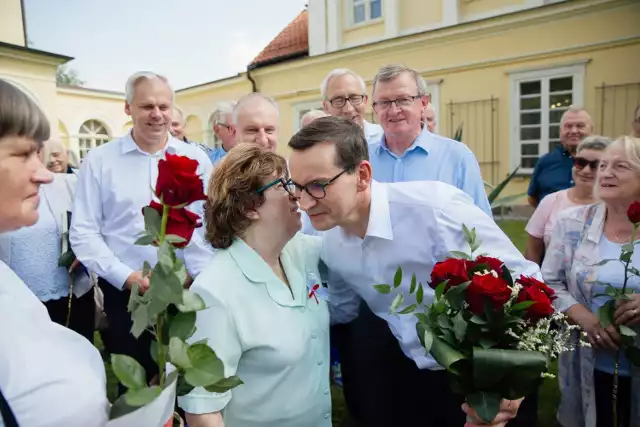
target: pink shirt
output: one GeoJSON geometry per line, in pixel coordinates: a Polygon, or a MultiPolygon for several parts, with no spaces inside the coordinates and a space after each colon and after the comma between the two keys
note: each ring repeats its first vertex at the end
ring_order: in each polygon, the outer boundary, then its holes
{"type": "Polygon", "coordinates": [[[543,198],[531,217],[525,229],[530,236],[543,239],[546,248],[548,246],[557,218],[559,212],[571,207],[580,206],[571,201],[568,196],[568,190],[561,190],[550,194],[543,198]]]}

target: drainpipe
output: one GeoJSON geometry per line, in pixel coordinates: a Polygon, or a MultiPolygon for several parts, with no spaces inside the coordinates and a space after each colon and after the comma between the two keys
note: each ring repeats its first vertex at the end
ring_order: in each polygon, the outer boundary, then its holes
{"type": "Polygon", "coordinates": [[[251,72],[254,68],[255,70],[255,64],[251,64],[247,66],[247,70],[246,72],[248,80],[251,82],[252,88],[252,92],[258,92],[257,86],[255,81],[253,77],[251,76],[251,72]]]}

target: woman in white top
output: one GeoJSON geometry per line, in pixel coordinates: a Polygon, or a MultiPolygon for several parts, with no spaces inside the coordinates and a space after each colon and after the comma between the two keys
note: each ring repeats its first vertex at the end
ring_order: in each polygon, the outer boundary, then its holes
{"type": "Polygon", "coordinates": [[[571,188],[555,192],[544,197],[534,212],[526,227],[528,238],[525,253],[525,258],[541,266],[545,251],[549,243],[559,212],[572,207],[587,205],[595,203],[595,199],[593,195],[594,182],[602,152],[612,142],[609,138],[598,136],[591,136],[584,139],[577,149],[572,170],[572,175],[575,186],[571,188]]]}
{"type": "MultiPolygon", "coordinates": [[[[108,415],[108,404],[104,369],[99,352],[82,336],[51,321],[45,307],[14,272],[0,260],[0,409],[0,426],[13,427],[105,426],[108,415]]],[[[38,220],[39,186],[52,181],[52,176],[37,157],[43,141],[49,139],[49,125],[45,116],[38,106],[16,87],[0,78],[0,183],[0,234],[35,224],[38,220]]]]}

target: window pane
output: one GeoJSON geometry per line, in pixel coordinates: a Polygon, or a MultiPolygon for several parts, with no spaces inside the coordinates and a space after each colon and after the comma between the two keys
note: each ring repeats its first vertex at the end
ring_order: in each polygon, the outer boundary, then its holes
{"type": "Polygon", "coordinates": [[[553,123],[556,124],[560,123],[561,118],[564,113],[567,109],[553,109],[549,111],[549,123],[553,123]]]}
{"type": "Polygon", "coordinates": [[[374,19],[380,17],[382,13],[382,0],[371,0],[370,5],[370,19],[374,19]]]}
{"type": "Polygon", "coordinates": [[[365,5],[363,4],[357,4],[359,5],[354,5],[354,12],[353,10],[354,18],[354,23],[359,23],[364,21],[365,19],[365,5]]]}
{"type": "Polygon", "coordinates": [[[537,157],[526,157],[521,159],[521,167],[524,168],[530,169],[534,169],[538,159],[537,157]]]}
{"type": "Polygon", "coordinates": [[[540,94],[541,92],[541,82],[539,81],[534,81],[530,82],[524,82],[520,83],[520,91],[521,95],[525,95],[540,94]]]}
{"type": "Polygon", "coordinates": [[[521,128],[520,131],[520,139],[523,140],[538,140],[540,139],[541,131],[540,127],[532,127],[530,128],[521,128]]]}
{"type": "Polygon", "coordinates": [[[522,113],[521,116],[520,124],[523,125],[531,125],[540,124],[541,122],[541,113],[537,112],[538,113],[522,113]]]}
{"type": "Polygon", "coordinates": [[[573,87],[573,79],[570,75],[570,77],[566,77],[560,78],[550,79],[550,92],[568,91],[572,91],[573,87]]]}
{"type": "Polygon", "coordinates": [[[556,147],[560,145],[560,140],[550,140],[549,143],[549,152],[550,152],[556,149],[556,147]]]}
{"type": "Polygon", "coordinates": [[[539,97],[535,97],[531,98],[521,98],[520,101],[520,109],[522,110],[535,109],[539,109],[541,105],[541,98],[539,97]]]}
{"type": "Polygon", "coordinates": [[[559,126],[557,125],[553,125],[555,126],[549,126],[549,138],[552,139],[558,139],[559,137],[559,126]]]}
{"type": "Polygon", "coordinates": [[[564,94],[560,95],[550,95],[549,100],[550,104],[550,108],[556,108],[567,107],[571,105],[573,99],[572,94],[564,94]]]}
{"type": "Polygon", "coordinates": [[[522,155],[538,155],[539,150],[539,146],[538,143],[534,143],[536,144],[522,144],[522,146],[521,151],[522,155]]]}

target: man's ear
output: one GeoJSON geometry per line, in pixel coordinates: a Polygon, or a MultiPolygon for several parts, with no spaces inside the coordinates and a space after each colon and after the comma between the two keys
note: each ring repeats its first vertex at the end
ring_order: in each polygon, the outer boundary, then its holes
{"type": "Polygon", "coordinates": [[[127,115],[130,116],[131,116],[131,110],[130,105],[129,103],[125,101],[125,106],[124,110],[127,115]]]}
{"type": "Polygon", "coordinates": [[[235,125],[234,124],[230,124],[232,125],[229,125],[229,131],[236,142],[238,142],[237,139],[237,129],[235,125]]]}
{"type": "Polygon", "coordinates": [[[365,160],[366,161],[362,161],[358,167],[357,172],[358,176],[357,191],[360,192],[364,191],[370,187],[372,178],[372,168],[370,162],[365,160]]]}

